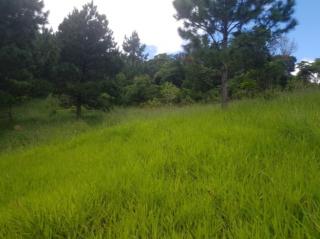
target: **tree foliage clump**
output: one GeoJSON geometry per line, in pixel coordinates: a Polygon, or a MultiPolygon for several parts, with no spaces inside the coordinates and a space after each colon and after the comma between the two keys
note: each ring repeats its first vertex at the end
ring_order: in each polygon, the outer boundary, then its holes
{"type": "Polygon", "coordinates": [[[108,109],[108,105],[103,104],[105,101],[100,99],[107,95],[107,92],[103,92],[102,82],[112,75],[113,59],[117,53],[116,44],[114,41],[112,32],[108,26],[108,21],[105,15],[98,13],[97,8],[92,2],[84,6],[82,10],[75,9],[63,22],[59,27],[57,35],[58,43],[60,47],[60,64],[57,71],[58,76],[56,80],[58,85],[59,93],[66,95],[70,98],[70,104],[76,106],[77,117],[81,117],[81,110],[82,106],[89,108],[99,108],[104,110],[108,109]]]}
{"type": "Polygon", "coordinates": [[[32,85],[32,81],[34,78],[33,58],[32,45],[40,28],[47,22],[47,17],[48,13],[43,10],[44,6],[43,1],[35,0],[2,0],[0,3],[0,103],[1,109],[8,111],[9,118],[12,120],[12,106],[17,103],[30,96],[32,85]]]}

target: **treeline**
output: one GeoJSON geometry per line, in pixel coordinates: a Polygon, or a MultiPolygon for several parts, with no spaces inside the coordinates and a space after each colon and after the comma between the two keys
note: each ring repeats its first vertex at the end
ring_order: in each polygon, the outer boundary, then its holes
{"type": "Polygon", "coordinates": [[[184,52],[175,55],[161,54],[149,60],[146,51],[146,46],[141,42],[137,32],[133,32],[131,36],[126,37],[121,47],[116,44],[106,16],[99,13],[93,2],[84,5],[82,9],[74,9],[60,25],[58,31],[54,32],[46,27],[49,13],[44,11],[44,3],[39,0],[0,0],[0,109],[12,119],[12,106],[29,99],[53,95],[58,97],[62,106],[75,108],[77,116],[80,117],[82,107],[109,110],[115,105],[137,105],[186,104],[194,102],[206,102],[221,101],[223,106],[227,105],[228,100],[256,96],[272,89],[284,90],[311,84],[314,75],[320,72],[320,60],[313,63],[303,62],[299,64],[300,72],[295,78],[291,73],[295,70],[296,58],[292,55],[296,45],[285,37],[286,33],[295,27],[297,23],[293,17],[295,2],[291,0],[247,0],[243,1],[174,0],[174,6],[177,10],[176,19],[183,22],[183,27],[178,30],[187,43],[184,47],[184,52]]]}

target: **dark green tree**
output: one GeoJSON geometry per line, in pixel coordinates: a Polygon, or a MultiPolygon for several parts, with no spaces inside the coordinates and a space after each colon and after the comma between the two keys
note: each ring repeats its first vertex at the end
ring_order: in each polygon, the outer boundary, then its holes
{"type": "Polygon", "coordinates": [[[169,61],[163,64],[161,64],[160,68],[156,74],[155,73],[154,79],[155,83],[159,84],[163,84],[167,82],[171,83],[177,87],[181,88],[184,80],[185,78],[184,57],[183,55],[179,55],[172,56],[169,61]]]}
{"type": "Polygon", "coordinates": [[[38,32],[35,40],[33,44],[33,74],[35,79],[32,82],[31,96],[36,97],[43,97],[48,96],[48,94],[53,92],[53,85],[55,74],[54,76],[55,71],[54,71],[57,66],[59,59],[59,48],[57,43],[56,36],[51,29],[44,28],[39,32],[38,32]]]}
{"type": "Polygon", "coordinates": [[[139,36],[137,32],[135,30],[130,37],[125,36],[125,39],[123,45],[123,49],[125,53],[128,58],[130,64],[133,64],[142,62],[146,60],[148,56],[149,55],[145,54],[146,46],[145,44],[142,44],[139,36]]]}
{"type": "Polygon", "coordinates": [[[35,0],[1,0],[0,3],[0,103],[0,107],[9,112],[9,118],[12,119],[12,114],[11,109],[14,104],[21,101],[29,95],[31,87],[31,81],[33,77],[32,45],[40,27],[46,23],[47,19],[47,13],[42,10],[44,6],[43,1],[35,0]]]}
{"type": "Polygon", "coordinates": [[[146,45],[141,43],[140,37],[136,31],[134,31],[130,37],[125,36],[125,39],[122,46],[125,56],[126,67],[125,68],[125,72],[128,78],[131,79],[138,75],[143,74],[144,63],[146,60],[148,56],[145,52],[146,48],[146,45]]]}
{"type": "Polygon", "coordinates": [[[174,59],[173,58],[172,56],[165,53],[157,55],[152,59],[148,60],[145,64],[145,70],[144,68],[145,73],[151,76],[152,77],[154,77],[157,72],[160,71],[161,68],[167,64],[168,64],[172,63],[174,59]]]}
{"type": "Polygon", "coordinates": [[[77,117],[81,117],[81,112],[82,106],[89,108],[99,108],[104,110],[108,109],[109,105],[104,105],[105,101],[99,99],[108,98],[104,87],[101,87],[106,80],[116,74],[114,70],[115,59],[118,55],[115,43],[113,37],[113,33],[108,26],[108,21],[105,15],[99,14],[95,5],[92,2],[83,6],[82,10],[75,9],[63,22],[59,27],[57,36],[60,47],[60,65],[57,71],[57,81],[56,83],[59,94],[63,94],[68,96],[70,100],[69,104],[76,107],[76,111],[77,117]]]}
{"type": "Polygon", "coordinates": [[[177,12],[176,17],[177,20],[182,20],[184,25],[179,31],[181,36],[185,39],[189,40],[194,48],[203,45],[214,48],[220,51],[221,69],[222,106],[225,107],[228,101],[228,83],[230,67],[229,62],[229,50],[230,44],[235,34],[239,34],[242,32],[247,32],[257,28],[263,29],[273,35],[281,34],[288,31],[297,25],[297,21],[291,17],[294,12],[295,0],[174,0],[174,6],[177,12]]]}
{"type": "Polygon", "coordinates": [[[152,79],[147,75],[139,75],[141,76],[136,76],[133,80],[132,84],[128,85],[125,89],[124,102],[128,105],[135,105],[146,102],[153,99],[158,97],[159,93],[159,88],[157,85],[153,84],[152,79]]]}

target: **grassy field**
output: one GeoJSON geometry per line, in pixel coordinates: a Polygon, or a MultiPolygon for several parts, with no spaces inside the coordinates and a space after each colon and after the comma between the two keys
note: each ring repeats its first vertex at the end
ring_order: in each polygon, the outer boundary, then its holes
{"type": "Polygon", "coordinates": [[[202,105],[179,108],[141,109],[118,109],[109,114],[86,112],[86,118],[77,122],[70,111],[60,111],[55,115],[48,117],[48,107],[41,101],[17,109],[16,119],[21,128],[17,131],[6,129],[8,125],[0,128],[0,238],[113,238],[312,238],[320,238],[320,93],[314,90],[283,95],[269,102],[261,99],[233,103],[227,111],[221,111],[218,106],[202,105]]]}

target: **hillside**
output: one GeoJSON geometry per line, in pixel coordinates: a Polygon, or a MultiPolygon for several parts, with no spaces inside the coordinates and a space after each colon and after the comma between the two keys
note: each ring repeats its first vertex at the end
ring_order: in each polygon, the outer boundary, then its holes
{"type": "Polygon", "coordinates": [[[21,126],[20,132],[0,129],[0,238],[237,238],[320,238],[320,93],[315,90],[282,95],[272,100],[257,99],[232,103],[228,110],[222,111],[218,106],[198,105],[180,108],[140,109],[118,109],[109,114],[85,112],[86,118],[77,122],[69,111],[58,111],[56,115],[49,117],[45,104],[35,101],[31,112],[20,106],[17,116],[21,126]]]}

